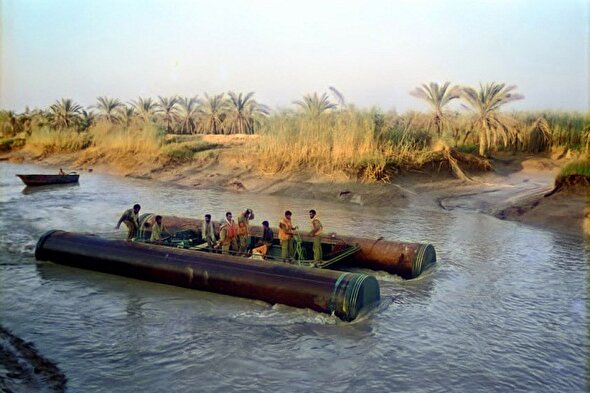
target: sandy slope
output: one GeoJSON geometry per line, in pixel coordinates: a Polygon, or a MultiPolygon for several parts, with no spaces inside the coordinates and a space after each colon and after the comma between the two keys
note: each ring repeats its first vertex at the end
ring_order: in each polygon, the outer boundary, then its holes
{"type": "Polygon", "coordinates": [[[437,195],[432,195],[442,208],[448,210],[460,208],[474,210],[493,215],[501,219],[513,220],[536,226],[566,233],[579,234],[584,232],[589,223],[585,219],[590,201],[588,187],[570,188],[548,196],[554,187],[554,180],[563,162],[547,158],[514,156],[496,159],[494,173],[476,177],[473,183],[441,192],[437,195]]]}

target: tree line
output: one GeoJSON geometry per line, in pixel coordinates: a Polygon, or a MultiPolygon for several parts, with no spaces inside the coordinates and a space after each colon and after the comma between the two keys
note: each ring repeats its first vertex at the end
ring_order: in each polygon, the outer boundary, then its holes
{"type": "MultiPolygon", "coordinates": [[[[161,130],[167,133],[190,134],[255,134],[272,111],[254,99],[254,91],[244,94],[231,91],[223,94],[188,97],[165,97],[159,96],[155,99],[142,97],[125,103],[116,98],[98,97],[96,104],[86,109],[69,98],[63,98],[44,110],[28,110],[18,115],[11,111],[0,112],[3,133],[14,135],[23,131],[30,131],[34,127],[48,126],[57,129],[73,129],[83,131],[100,121],[129,127],[133,122],[148,122],[157,124],[161,130]]],[[[458,136],[461,132],[465,142],[468,136],[477,142],[479,154],[486,157],[496,145],[515,145],[524,135],[514,123],[514,118],[505,114],[501,109],[508,104],[525,97],[515,92],[516,86],[493,82],[479,85],[478,88],[432,82],[415,88],[410,94],[428,104],[430,111],[425,117],[426,122],[420,126],[439,139],[449,135],[457,142],[458,136]],[[457,107],[450,106],[454,101],[463,111],[462,116],[468,118],[468,123],[459,124],[457,107]],[[459,132],[458,127],[466,128],[459,132]]],[[[293,102],[299,111],[282,111],[278,116],[300,114],[312,118],[356,110],[335,87],[329,87],[329,93],[305,95],[302,99],[293,102]]],[[[546,120],[540,116],[535,122],[537,137],[548,143],[550,131],[546,120]]],[[[380,117],[375,116],[375,127],[379,126],[380,117]]]]}
{"type": "Polygon", "coordinates": [[[270,113],[269,109],[255,100],[253,92],[245,94],[231,92],[214,95],[204,94],[204,98],[175,96],[169,97],[158,96],[157,99],[143,97],[124,103],[118,99],[102,96],[97,98],[97,102],[86,109],[69,98],[62,98],[44,110],[25,110],[22,114],[18,115],[12,111],[5,111],[5,131],[8,127],[11,134],[31,130],[32,126],[49,126],[56,129],[68,129],[73,128],[79,131],[84,131],[98,122],[122,125],[127,128],[133,122],[158,123],[166,133],[193,134],[253,134],[260,119],[270,113]]]}

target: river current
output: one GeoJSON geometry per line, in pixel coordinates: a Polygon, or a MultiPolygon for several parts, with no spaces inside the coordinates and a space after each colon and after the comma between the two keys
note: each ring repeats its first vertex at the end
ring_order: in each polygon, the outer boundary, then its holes
{"type": "Polygon", "coordinates": [[[428,392],[586,391],[588,387],[588,260],[584,239],[497,219],[477,212],[457,209],[448,212],[434,205],[412,205],[408,208],[369,208],[356,205],[260,195],[174,188],[145,180],[115,177],[96,173],[82,173],[79,185],[25,189],[15,173],[57,173],[57,169],[2,162],[0,170],[0,390],[15,392],[43,391],[94,392],[221,392],[235,391],[292,392],[346,392],[391,391],[428,392]],[[306,211],[316,209],[327,231],[372,238],[431,243],[436,247],[438,264],[421,277],[407,281],[388,273],[364,271],[375,275],[381,284],[381,305],[362,318],[349,324],[329,315],[284,306],[158,284],[36,261],[33,250],[40,235],[51,229],[97,233],[102,236],[124,239],[126,230],[113,230],[121,212],[139,202],[143,212],[198,217],[210,212],[219,221],[229,209],[236,215],[248,206],[255,211],[254,225],[266,219],[275,227],[284,210],[293,210],[293,223],[307,229],[306,211]],[[38,366],[43,361],[55,367],[38,366]]]}

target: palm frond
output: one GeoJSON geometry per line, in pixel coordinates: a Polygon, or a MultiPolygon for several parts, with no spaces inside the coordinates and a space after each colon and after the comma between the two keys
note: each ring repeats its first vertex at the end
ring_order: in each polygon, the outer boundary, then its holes
{"type": "Polygon", "coordinates": [[[306,114],[316,117],[321,115],[326,112],[336,108],[338,106],[330,101],[327,93],[324,93],[319,97],[316,91],[312,94],[308,94],[304,96],[302,100],[299,100],[292,102],[296,105],[300,106],[306,114]]]}

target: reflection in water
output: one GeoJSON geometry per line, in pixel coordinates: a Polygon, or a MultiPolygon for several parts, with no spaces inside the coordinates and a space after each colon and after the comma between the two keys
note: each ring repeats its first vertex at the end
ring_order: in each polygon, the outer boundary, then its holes
{"type": "Polygon", "coordinates": [[[26,341],[33,342],[39,353],[55,362],[66,375],[70,391],[214,391],[237,390],[276,391],[422,391],[582,391],[586,389],[587,331],[587,260],[582,240],[458,209],[447,211],[430,206],[414,206],[409,209],[376,209],[346,204],[166,187],[139,180],[87,174],[82,185],[24,194],[14,173],[36,167],[0,163],[0,320],[2,325],[26,341]],[[256,211],[256,224],[265,219],[276,225],[285,209],[293,210],[295,225],[308,229],[307,211],[314,207],[325,221],[326,231],[369,237],[434,243],[439,264],[418,279],[407,281],[383,272],[374,272],[380,283],[383,300],[378,308],[354,323],[344,323],[331,316],[283,306],[140,281],[43,262],[36,264],[33,253],[37,238],[48,229],[93,232],[107,237],[123,239],[126,233],[112,229],[123,210],[138,202],[149,212],[198,217],[210,212],[219,221],[227,210],[237,212],[249,207],[256,211]]]}
{"type": "Polygon", "coordinates": [[[28,195],[41,192],[41,193],[54,191],[63,189],[66,190],[72,188],[78,187],[81,185],[78,183],[66,183],[64,184],[58,184],[39,186],[32,186],[34,187],[26,186],[24,187],[21,192],[26,195],[28,195]]]}

